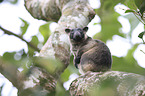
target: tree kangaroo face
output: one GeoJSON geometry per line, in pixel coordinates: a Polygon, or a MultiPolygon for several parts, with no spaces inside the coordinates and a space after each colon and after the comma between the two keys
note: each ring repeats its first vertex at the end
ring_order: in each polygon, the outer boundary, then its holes
{"type": "Polygon", "coordinates": [[[88,27],[84,27],[83,29],[81,28],[69,29],[65,29],[65,32],[69,34],[70,39],[76,42],[79,42],[83,40],[84,38],[85,40],[85,35],[88,29],[88,27]]]}

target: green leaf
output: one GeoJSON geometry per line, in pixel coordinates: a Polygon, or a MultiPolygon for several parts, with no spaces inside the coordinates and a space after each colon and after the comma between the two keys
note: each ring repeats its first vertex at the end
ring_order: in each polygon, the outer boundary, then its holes
{"type": "Polygon", "coordinates": [[[64,83],[65,82],[69,80],[70,73],[70,70],[68,68],[66,69],[65,70],[61,75],[61,79],[64,83]]]}
{"type": "Polygon", "coordinates": [[[12,4],[16,4],[18,1],[19,0],[6,0],[12,4]]]}
{"type": "Polygon", "coordinates": [[[35,45],[37,46],[39,42],[38,37],[37,36],[33,36],[31,41],[30,42],[35,45]]]}
{"type": "Polygon", "coordinates": [[[130,12],[134,13],[136,11],[129,9],[124,12],[126,13],[130,13],[130,12]]]}
{"type": "Polygon", "coordinates": [[[39,29],[40,32],[44,38],[44,43],[47,41],[51,33],[49,27],[50,23],[50,22],[43,25],[40,26],[39,29]]]}
{"type": "Polygon", "coordinates": [[[28,22],[21,18],[19,18],[23,23],[22,24],[20,28],[21,28],[22,35],[21,33],[22,37],[26,32],[28,28],[29,24],[28,22]]]}
{"type": "Polygon", "coordinates": [[[145,34],[145,30],[144,32],[142,32],[137,36],[142,39],[143,39],[143,35],[145,34]]]}

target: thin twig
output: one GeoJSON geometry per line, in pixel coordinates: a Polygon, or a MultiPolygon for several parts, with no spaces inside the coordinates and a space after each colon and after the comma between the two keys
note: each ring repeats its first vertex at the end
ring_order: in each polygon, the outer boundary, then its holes
{"type": "Polygon", "coordinates": [[[142,50],[139,51],[143,52],[145,55],[145,52],[142,50]]]}
{"type": "Polygon", "coordinates": [[[144,21],[137,16],[139,14],[134,13],[134,14],[139,21],[143,24],[145,24],[144,21]]]}
{"type": "Polygon", "coordinates": [[[142,39],[144,45],[145,43],[145,42],[143,38],[142,39]]]}
{"type": "Polygon", "coordinates": [[[34,49],[39,52],[40,50],[30,42],[26,41],[23,37],[13,33],[13,32],[7,30],[0,26],[0,28],[3,32],[4,30],[4,33],[9,35],[13,35],[19,38],[25,42],[26,42],[28,46],[32,47],[34,49]]]}

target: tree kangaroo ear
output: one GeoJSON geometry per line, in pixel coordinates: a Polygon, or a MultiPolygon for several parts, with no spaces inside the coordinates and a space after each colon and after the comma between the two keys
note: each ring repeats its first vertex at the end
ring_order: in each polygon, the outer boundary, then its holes
{"type": "Polygon", "coordinates": [[[65,29],[65,32],[68,33],[72,30],[70,29],[65,29]]]}
{"type": "Polygon", "coordinates": [[[85,32],[89,31],[88,30],[88,27],[84,27],[83,30],[85,32]]]}

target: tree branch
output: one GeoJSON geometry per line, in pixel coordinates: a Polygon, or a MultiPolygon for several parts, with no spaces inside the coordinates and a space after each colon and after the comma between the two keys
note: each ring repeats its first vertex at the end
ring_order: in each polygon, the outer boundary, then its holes
{"type": "MultiPolygon", "coordinates": [[[[78,27],[83,28],[83,27],[88,25],[88,23],[92,20],[95,15],[95,13],[93,9],[89,5],[87,0],[25,0],[25,7],[34,18],[41,19],[48,21],[53,21],[58,22],[58,26],[55,31],[56,32],[52,33],[48,40],[41,50],[39,56],[45,58],[43,57],[49,58],[53,58],[53,59],[61,61],[61,63],[57,65],[58,64],[53,64],[55,65],[57,70],[52,71],[55,73],[54,80],[55,82],[60,76],[60,75],[66,68],[69,65],[70,61],[70,45],[68,35],[64,32],[65,28],[74,28],[78,27]],[[61,68],[59,67],[60,65],[61,67],[61,68]]],[[[49,65],[49,62],[47,62],[48,64],[46,65],[49,65]]],[[[35,88],[35,87],[36,86],[32,87],[35,88]]]]}
{"type": "Polygon", "coordinates": [[[22,84],[23,86],[22,81],[23,79],[22,78],[23,76],[19,74],[21,73],[17,70],[16,66],[13,65],[9,63],[2,60],[2,58],[0,58],[0,73],[4,76],[17,88],[21,90],[22,88],[22,84]]]}
{"type": "Polygon", "coordinates": [[[123,72],[115,71],[107,71],[109,72],[101,73],[93,72],[89,72],[84,75],[81,76],[72,82],[70,86],[70,92],[71,96],[145,96],[145,78],[144,76],[132,73],[123,72]]]}
{"type": "Polygon", "coordinates": [[[0,26],[0,28],[4,33],[9,35],[13,35],[17,37],[23,41],[27,43],[27,45],[31,47],[37,51],[39,52],[40,50],[30,42],[26,41],[23,37],[13,33],[13,32],[7,30],[0,26]]]}

